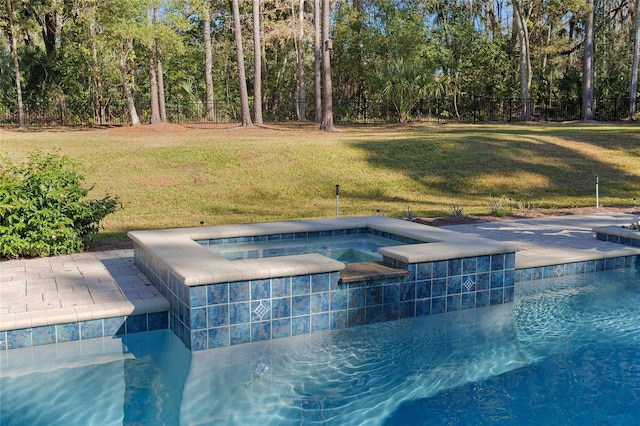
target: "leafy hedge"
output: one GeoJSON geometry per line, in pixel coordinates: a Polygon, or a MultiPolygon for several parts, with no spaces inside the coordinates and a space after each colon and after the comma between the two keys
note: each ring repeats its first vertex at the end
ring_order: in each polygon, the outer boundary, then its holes
{"type": "Polygon", "coordinates": [[[86,242],[99,230],[99,222],[105,217],[119,208],[119,203],[116,197],[107,194],[104,198],[96,200],[84,200],[90,189],[83,188],[81,184],[84,178],[73,170],[74,165],[67,157],[37,152],[30,154],[28,161],[23,165],[19,166],[4,158],[0,158],[0,257],[9,258],[47,256],[83,251],[86,242]]]}

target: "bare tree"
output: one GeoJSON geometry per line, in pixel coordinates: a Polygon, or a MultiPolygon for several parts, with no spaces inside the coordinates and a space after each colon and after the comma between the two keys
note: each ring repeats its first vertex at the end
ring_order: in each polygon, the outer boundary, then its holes
{"type": "Polygon", "coordinates": [[[259,125],[263,124],[262,107],[262,69],[261,42],[260,19],[260,0],[253,0],[253,31],[254,53],[254,122],[259,125]]]}
{"type": "Polygon", "coordinates": [[[25,126],[24,111],[21,85],[19,59],[18,61],[18,53],[16,29],[14,18],[14,12],[11,0],[6,0],[9,24],[9,28],[11,48],[11,56],[13,61],[14,69],[18,111],[19,127],[24,128],[25,126]]]}
{"type": "Polygon", "coordinates": [[[213,92],[212,62],[213,63],[211,32],[211,8],[209,1],[205,1],[202,12],[203,28],[203,35],[205,54],[205,74],[206,120],[210,122],[213,118],[214,97],[213,92]]]}
{"type": "Polygon", "coordinates": [[[157,70],[155,42],[155,38],[151,35],[153,24],[153,12],[150,7],[147,12],[148,24],[148,30],[149,32],[147,45],[148,61],[149,62],[148,67],[150,91],[151,124],[157,124],[161,122],[160,115],[158,95],[157,70]]]}
{"type": "Polygon", "coordinates": [[[119,67],[123,84],[123,88],[129,112],[131,124],[133,126],[141,125],[137,112],[133,95],[132,88],[133,83],[131,77],[129,62],[129,56],[133,50],[133,39],[127,39],[119,43],[118,50],[119,67]]]}
{"type": "Polygon", "coordinates": [[[322,91],[323,115],[320,130],[331,131],[335,130],[333,118],[332,99],[332,87],[331,72],[330,55],[332,48],[332,42],[329,36],[329,30],[330,22],[329,18],[330,12],[330,0],[322,0],[322,44],[323,48],[322,53],[322,91]]]}
{"type": "Polygon", "coordinates": [[[304,7],[304,0],[299,0],[298,19],[298,32],[295,41],[297,66],[296,79],[296,112],[298,120],[302,121],[306,120],[306,88],[304,78],[304,7]]]}
{"type": "MultiPolygon", "coordinates": [[[[159,37],[155,37],[155,50],[156,68],[158,92],[158,101],[159,105],[160,119],[163,123],[167,121],[165,96],[164,83],[163,68],[162,63],[162,54],[161,43],[159,37]]],[[[159,9],[158,5],[154,5],[154,18],[155,22],[160,22],[159,9]]]]}
{"type": "Polygon", "coordinates": [[[584,54],[582,92],[582,101],[581,114],[582,120],[587,121],[594,120],[596,111],[595,107],[594,90],[594,4],[594,0],[588,0],[588,10],[585,25],[584,54]]]}
{"type": "Polygon", "coordinates": [[[236,56],[238,68],[240,97],[241,103],[241,127],[252,127],[253,125],[251,120],[245,71],[241,29],[239,9],[239,0],[232,0],[231,5],[233,18],[234,36],[236,48],[236,56]]]}
{"type": "Polygon", "coordinates": [[[104,102],[103,87],[103,83],[99,60],[97,43],[96,38],[96,32],[95,17],[91,16],[88,27],[89,31],[89,42],[91,46],[91,81],[93,88],[92,93],[94,106],[93,107],[94,121],[101,125],[105,124],[106,118],[106,103],[104,102]]]}
{"type": "Polygon", "coordinates": [[[513,2],[514,10],[514,18],[516,25],[520,51],[519,59],[520,69],[520,76],[521,120],[528,121],[532,119],[531,100],[531,93],[532,71],[529,34],[528,27],[528,17],[524,13],[524,6],[523,1],[519,0],[513,2]]]}
{"type": "Polygon", "coordinates": [[[640,0],[636,0],[636,4],[634,18],[634,45],[632,65],[631,78],[629,97],[629,120],[636,120],[636,104],[638,80],[638,65],[640,53],[640,0]]]}
{"type": "Polygon", "coordinates": [[[322,78],[321,73],[322,49],[321,32],[321,11],[320,0],[314,0],[314,70],[315,68],[314,77],[315,101],[315,112],[314,121],[319,123],[322,122],[322,92],[321,88],[322,86],[321,82],[322,78]]]}

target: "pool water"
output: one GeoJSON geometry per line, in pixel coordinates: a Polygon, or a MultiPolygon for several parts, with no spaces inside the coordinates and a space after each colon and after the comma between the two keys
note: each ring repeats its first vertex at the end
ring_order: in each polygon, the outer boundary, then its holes
{"type": "Polygon", "coordinates": [[[634,268],[517,284],[515,303],[378,324],[191,353],[168,331],[135,334],[119,339],[97,339],[6,351],[0,353],[0,423],[4,425],[43,424],[262,424],[410,425],[417,424],[636,424],[640,405],[640,281],[634,268]]]}
{"type": "Polygon", "coordinates": [[[376,235],[364,233],[349,235],[338,235],[323,237],[311,237],[241,243],[236,243],[205,245],[205,247],[217,254],[229,260],[251,259],[312,253],[318,253],[344,263],[352,263],[382,260],[382,256],[376,250],[381,247],[388,247],[407,244],[407,242],[386,238],[376,235]]]}

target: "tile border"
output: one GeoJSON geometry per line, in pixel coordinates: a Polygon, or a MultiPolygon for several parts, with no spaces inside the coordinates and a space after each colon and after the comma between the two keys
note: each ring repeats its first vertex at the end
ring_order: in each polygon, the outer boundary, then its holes
{"type": "Polygon", "coordinates": [[[620,269],[635,266],[640,266],[640,255],[630,255],[625,256],[564,263],[535,267],[524,268],[516,270],[516,283],[533,281],[541,279],[554,278],[562,276],[578,275],[607,270],[620,269]]]}
{"type": "Polygon", "coordinates": [[[185,286],[169,271],[153,274],[144,264],[139,267],[152,277],[152,281],[172,306],[169,316],[169,328],[193,351],[293,336],[411,317],[456,311],[512,302],[514,295],[515,273],[515,253],[495,253],[490,255],[411,264],[407,264],[391,259],[385,259],[385,263],[407,270],[408,275],[343,283],[338,272],[285,276],[259,280],[237,281],[196,286],[185,286]]]}
{"type": "Polygon", "coordinates": [[[169,315],[167,311],[123,316],[57,324],[53,325],[44,325],[10,330],[0,331],[0,350],[6,350],[66,342],[116,336],[163,329],[167,329],[169,315]]]}

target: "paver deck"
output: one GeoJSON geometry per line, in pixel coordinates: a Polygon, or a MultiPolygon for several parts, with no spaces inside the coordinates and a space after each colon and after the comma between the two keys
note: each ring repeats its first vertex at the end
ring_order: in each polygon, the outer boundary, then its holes
{"type": "MultiPolygon", "coordinates": [[[[127,315],[166,311],[170,304],[138,269],[133,262],[133,249],[86,253],[37,259],[0,261],[0,331],[127,315]]],[[[514,220],[451,226],[445,228],[458,232],[504,242],[515,242],[524,249],[516,254],[516,269],[640,254],[640,249],[597,240],[592,231],[593,227],[628,224],[637,219],[631,215],[604,212],[600,214],[577,216],[561,216],[536,219],[514,220]]]]}
{"type": "Polygon", "coordinates": [[[169,303],[133,263],[133,250],[115,250],[113,251],[83,253],[45,258],[12,260],[0,262],[0,331],[17,329],[137,314],[166,311],[169,307],[169,303]]]}

